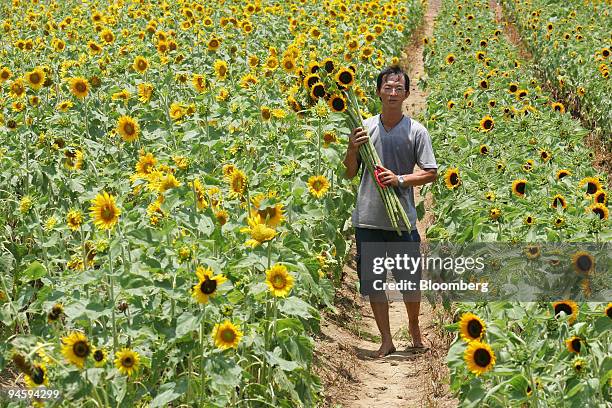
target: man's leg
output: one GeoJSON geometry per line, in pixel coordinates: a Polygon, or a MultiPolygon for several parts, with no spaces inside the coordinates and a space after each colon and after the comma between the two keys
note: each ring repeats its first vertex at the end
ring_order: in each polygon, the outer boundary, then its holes
{"type": "Polygon", "coordinates": [[[403,300],[407,311],[409,322],[409,332],[412,338],[414,347],[423,347],[423,345],[419,325],[419,320],[420,302],[411,301],[403,300]]]}
{"type": "MultiPolygon", "coordinates": [[[[403,293],[403,298],[408,316],[409,324],[409,332],[413,342],[413,346],[418,348],[423,347],[422,339],[419,324],[420,300],[421,296],[420,291],[403,293]]],[[[410,246],[410,256],[419,258],[421,256],[418,244],[422,241],[417,230],[410,231],[410,233],[406,232],[403,233],[401,239],[406,242],[416,243],[410,246]]],[[[417,285],[421,278],[421,269],[419,267],[414,276],[413,280],[417,285]]]]}
{"type": "Polygon", "coordinates": [[[396,349],[393,343],[390,329],[389,316],[389,303],[384,293],[381,295],[370,295],[370,303],[378,329],[381,334],[382,343],[377,353],[377,357],[382,357],[395,351],[396,349]]]}

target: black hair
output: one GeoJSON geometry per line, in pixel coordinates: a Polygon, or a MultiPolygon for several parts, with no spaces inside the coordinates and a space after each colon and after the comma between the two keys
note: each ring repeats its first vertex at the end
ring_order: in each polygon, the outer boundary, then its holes
{"type": "Polygon", "coordinates": [[[377,83],[377,91],[380,91],[384,77],[391,74],[396,75],[403,74],[405,81],[405,90],[408,91],[410,90],[410,80],[408,75],[401,67],[397,66],[389,66],[382,70],[378,75],[376,83],[377,83]]]}

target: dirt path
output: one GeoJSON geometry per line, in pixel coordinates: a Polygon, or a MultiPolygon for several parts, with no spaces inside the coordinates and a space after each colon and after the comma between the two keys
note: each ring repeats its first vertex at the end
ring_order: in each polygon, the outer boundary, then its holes
{"type": "MultiPolygon", "coordinates": [[[[412,343],[408,330],[407,314],[403,302],[391,302],[389,311],[391,328],[394,343],[398,351],[384,358],[378,359],[369,356],[380,346],[380,336],[369,304],[355,292],[356,276],[353,256],[344,268],[342,287],[338,289],[336,303],[338,310],[337,314],[324,316],[322,324],[323,337],[316,343],[318,371],[324,381],[326,392],[325,406],[332,407],[340,406],[361,408],[380,407],[388,408],[401,407],[455,407],[458,403],[448,395],[448,372],[446,368],[445,357],[452,338],[443,332],[443,323],[448,321],[441,307],[434,308],[425,300],[421,303],[420,324],[424,343],[430,350],[424,353],[416,353],[406,350],[412,343]]],[[[441,0],[430,0],[423,25],[415,34],[411,43],[406,47],[407,60],[402,62],[409,73],[411,81],[411,93],[404,107],[407,114],[415,117],[426,105],[426,93],[418,89],[417,84],[424,71],[422,56],[422,38],[432,36],[434,19],[439,10],[441,0]]],[[[426,229],[433,222],[433,214],[427,213],[424,219],[416,223],[420,234],[424,238],[426,229]]],[[[431,202],[431,197],[426,197],[426,209],[431,202]]],[[[418,203],[421,199],[417,189],[415,197],[418,203]]]]}

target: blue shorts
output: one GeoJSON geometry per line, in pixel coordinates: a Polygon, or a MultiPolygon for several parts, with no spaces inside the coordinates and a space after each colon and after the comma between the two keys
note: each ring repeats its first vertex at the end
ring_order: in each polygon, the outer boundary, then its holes
{"type": "MultiPolygon", "coordinates": [[[[402,231],[402,236],[398,235],[396,231],[392,231],[377,229],[362,228],[356,227],[355,230],[355,235],[357,248],[356,263],[358,276],[360,280],[362,289],[361,290],[362,295],[373,295],[372,291],[365,288],[362,279],[361,267],[362,251],[362,243],[368,243],[395,242],[412,242],[417,243],[422,241],[417,230],[407,231],[402,231]]],[[[420,280],[421,272],[419,268],[417,275],[414,277],[416,281],[420,280]]],[[[397,282],[399,277],[394,274],[394,277],[397,282]]],[[[420,256],[417,254],[413,254],[413,256],[420,256]]],[[[420,300],[420,293],[418,296],[420,300]]]]}

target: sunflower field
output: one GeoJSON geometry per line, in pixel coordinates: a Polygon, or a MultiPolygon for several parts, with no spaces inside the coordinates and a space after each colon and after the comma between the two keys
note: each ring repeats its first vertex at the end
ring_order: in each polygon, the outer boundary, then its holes
{"type": "MultiPolygon", "coordinates": [[[[427,77],[423,79],[430,92],[425,120],[432,137],[443,180],[429,188],[434,197],[435,224],[428,230],[428,240],[459,242],[500,242],[525,246],[526,260],[540,258],[551,265],[573,265],[581,277],[581,303],[566,299],[550,302],[485,302],[456,304],[456,322],[447,328],[458,333],[448,353],[452,390],[459,396],[461,406],[608,406],[611,397],[612,375],[611,345],[612,305],[588,302],[590,294],[610,280],[609,263],[595,273],[594,258],[588,253],[547,253],[536,244],[550,242],[596,243],[605,249],[611,237],[608,203],[608,175],[598,173],[591,165],[594,154],[582,141],[588,131],[569,115],[563,102],[543,90],[537,70],[517,57],[517,51],[504,36],[502,24],[495,21],[495,12],[485,0],[444,1],[432,38],[424,38],[427,77]]],[[[600,75],[588,85],[592,72],[570,76],[575,86],[589,87],[593,105],[605,111],[607,79],[600,75]]],[[[538,3],[549,13],[562,12],[564,6],[542,2],[525,2],[536,8],[538,3]]],[[[536,62],[539,69],[556,69],[547,58],[536,62]]],[[[544,52],[553,52],[553,48],[535,42],[530,45],[544,52]]],[[[603,32],[610,29],[595,22],[603,32]]]]}
{"type": "MultiPolygon", "coordinates": [[[[348,247],[348,218],[354,199],[354,185],[344,179],[340,156],[346,147],[346,100],[342,90],[352,89],[363,108],[376,109],[375,78],[382,66],[399,63],[401,48],[424,15],[421,1],[264,1],[156,2],[94,1],[30,2],[16,0],[0,4],[0,229],[0,371],[14,373],[13,380],[34,390],[42,386],[61,391],[59,400],[33,400],[39,406],[271,406],[315,406],[320,398],[321,383],[313,371],[313,332],[317,331],[320,307],[332,305],[334,290],[348,247]]],[[[13,399],[8,406],[27,404],[13,399]]]]}
{"type": "Polygon", "coordinates": [[[609,78],[612,37],[610,30],[612,23],[612,9],[609,3],[604,1],[567,2],[554,7],[548,7],[548,1],[503,1],[504,6],[515,20],[523,38],[527,39],[526,45],[533,54],[536,61],[535,72],[543,83],[549,83],[554,91],[569,107],[578,112],[591,126],[603,136],[607,147],[612,148],[612,118],[610,114],[612,110],[612,84],[609,78]]]}

